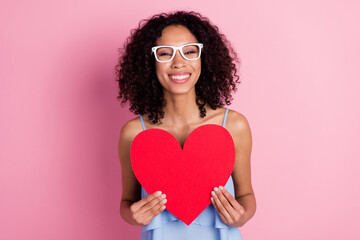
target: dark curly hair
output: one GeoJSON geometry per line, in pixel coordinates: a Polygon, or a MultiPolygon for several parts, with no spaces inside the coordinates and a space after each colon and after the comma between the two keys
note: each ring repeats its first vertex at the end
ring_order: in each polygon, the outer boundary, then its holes
{"type": "Polygon", "coordinates": [[[160,119],[164,117],[163,107],[167,104],[163,96],[162,87],[157,78],[155,66],[155,59],[151,52],[151,48],[155,45],[156,40],[160,37],[164,28],[170,25],[184,25],[195,36],[199,43],[203,43],[203,50],[201,58],[201,74],[195,86],[196,100],[202,118],[206,116],[205,104],[207,103],[213,109],[226,105],[230,105],[232,98],[232,92],[237,91],[236,83],[240,83],[235,63],[241,64],[236,53],[231,46],[225,35],[220,33],[218,27],[212,24],[209,19],[196,12],[177,11],[173,13],[163,13],[155,15],[150,19],[146,20],[141,20],[137,29],[132,29],[130,37],[128,37],[122,49],[119,49],[120,56],[119,61],[115,68],[116,72],[117,80],[119,84],[119,94],[116,99],[122,99],[122,106],[128,101],[130,102],[130,111],[142,115],[148,113],[148,119],[154,124],[161,123],[160,119]]]}

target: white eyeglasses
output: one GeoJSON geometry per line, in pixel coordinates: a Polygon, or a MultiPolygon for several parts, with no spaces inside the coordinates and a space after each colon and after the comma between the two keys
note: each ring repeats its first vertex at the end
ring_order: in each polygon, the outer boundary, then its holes
{"type": "Polygon", "coordinates": [[[187,60],[197,60],[201,55],[201,50],[204,44],[200,43],[189,43],[191,44],[186,44],[181,46],[175,47],[177,46],[158,46],[152,47],[152,53],[154,53],[155,57],[158,62],[167,62],[171,61],[174,57],[176,53],[177,50],[180,50],[181,56],[187,60]]]}

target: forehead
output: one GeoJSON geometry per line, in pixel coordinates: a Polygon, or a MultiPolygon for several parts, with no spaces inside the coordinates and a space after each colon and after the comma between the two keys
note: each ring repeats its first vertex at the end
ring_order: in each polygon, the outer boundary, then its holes
{"type": "Polygon", "coordinates": [[[156,45],[165,45],[178,46],[183,45],[189,43],[197,43],[198,41],[194,35],[185,27],[181,25],[170,25],[172,26],[168,26],[163,29],[162,34],[156,41],[156,45]]]}

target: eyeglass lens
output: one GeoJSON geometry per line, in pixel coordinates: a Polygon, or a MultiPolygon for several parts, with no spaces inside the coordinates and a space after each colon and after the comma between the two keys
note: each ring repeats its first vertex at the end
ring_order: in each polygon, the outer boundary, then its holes
{"type": "MultiPolygon", "coordinates": [[[[157,58],[161,61],[167,61],[171,59],[174,53],[174,52],[173,48],[169,47],[161,47],[156,50],[156,52],[157,58]]],[[[196,45],[187,45],[189,46],[185,46],[182,48],[183,54],[186,58],[191,59],[195,59],[199,56],[200,52],[200,50],[198,46],[196,45]]]]}

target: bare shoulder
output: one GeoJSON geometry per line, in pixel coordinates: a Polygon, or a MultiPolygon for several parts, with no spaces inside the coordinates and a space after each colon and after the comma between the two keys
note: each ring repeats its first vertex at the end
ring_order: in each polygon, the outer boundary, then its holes
{"type": "Polygon", "coordinates": [[[248,121],[246,117],[243,114],[233,110],[229,110],[227,119],[226,123],[226,127],[232,135],[237,137],[251,134],[250,126],[248,121]]]}
{"type": "Polygon", "coordinates": [[[137,117],[132,119],[125,123],[121,129],[118,145],[119,154],[120,160],[128,160],[129,158],[131,145],[136,135],[142,131],[141,124],[139,118],[140,117],[137,117]]]}
{"type": "Polygon", "coordinates": [[[121,129],[120,135],[120,139],[125,140],[132,141],[135,137],[136,135],[142,131],[141,125],[139,117],[136,117],[132,119],[125,123],[121,129]]]}

